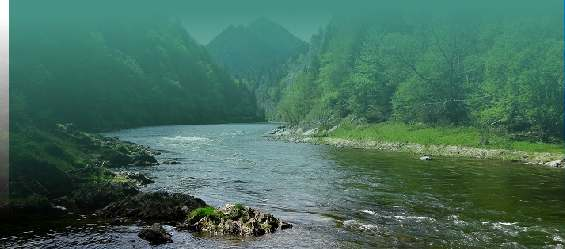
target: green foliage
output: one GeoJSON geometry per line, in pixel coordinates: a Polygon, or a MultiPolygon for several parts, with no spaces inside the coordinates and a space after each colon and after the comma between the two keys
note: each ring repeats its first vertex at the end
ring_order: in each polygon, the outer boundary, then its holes
{"type": "Polygon", "coordinates": [[[278,107],[278,117],[292,124],[307,123],[325,123],[328,119],[335,124],[347,117],[372,123],[376,122],[399,121],[406,123],[423,123],[428,125],[473,127],[477,128],[483,137],[491,133],[510,133],[514,138],[550,142],[562,141],[563,129],[563,41],[561,23],[562,14],[555,11],[547,12],[542,18],[537,12],[517,14],[511,11],[503,14],[497,13],[467,11],[451,15],[421,16],[410,16],[399,13],[375,13],[370,17],[337,17],[328,26],[312,39],[310,52],[307,58],[298,62],[302,66],[289,73],[288,81],[284,85],[278,107]]]}

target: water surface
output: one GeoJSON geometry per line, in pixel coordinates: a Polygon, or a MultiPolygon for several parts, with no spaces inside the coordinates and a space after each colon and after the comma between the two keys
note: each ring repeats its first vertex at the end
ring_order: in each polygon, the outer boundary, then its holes
{"type": "MultiPolygon", "coordinates": [[[[239,239],[211,238],[199,237],[167,227],[173,234],[174,243],[160,246],[164,248],[228,248],[239,247],[262,248],[354,248],[377,247],[392,248],[558,248],[565,243],[565,178],[563,170],[523,165],[509,162],[440,158],[430,161],[419,161],[417,156],[409,154],[343,149],[317,145],[288,143],[266,139],[263,135],[275,126],[267,124],[227,124],[229,125],[168,126],[134,129],[108,134],[125,140],[147,145],[163,152],[159,160],[174,159],[182,163],[175,165],[161,165],[148,168],[136,169],[154,178],[155,183],[147,186],[144,191],[161,190],[191,194],[203,199],[209,204],[219,206],[229,202],[237,202],[262,209],[294,224],[295,228],[257,238],[239,239]]],[[[119,247],[134,248],[146,247],[148,243],[136,237],[140,227],[132,226],[107,227],[76,225],[46,234],[42,233],[22,238],[2,238],[8,246],[37,246],[111,248],[119,247]]]]}

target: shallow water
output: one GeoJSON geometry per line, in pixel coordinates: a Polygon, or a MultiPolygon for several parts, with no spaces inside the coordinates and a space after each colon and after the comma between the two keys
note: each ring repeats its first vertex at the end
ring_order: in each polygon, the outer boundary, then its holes
{"type": "MultiPolygon", "coordinates": [[[[145,187],[146,191],[162,190],[192,194],[212,205],[219,206],[229,202],[238,202],[270,212],[294,224],[294,228],[258,238],[213,238],[196,236],[167,227],[173,234],[174,243],[160,246],[164,248],[228,248],[239,247],[262,248],[362,248],[366,247],[429,248],[558,248],[565,243],[565,174],[564,170],[522,165],[518,163],[441,158],[431,161],[421,161],[409,154],[343,149],[307,144],[295,144],[269,140],[262,136],[275,126],[267,124],[229,124],[227,125],[171,126],[140,128],[107,134],[163,151],[158,160],[175,159],[182,163],[175,165],[162,165],[138,170],[154,178],[155,183],[145,187]]],[[[1,238],[0,243],[12,247],[42,247],[139,248],[149,245],[137,237],[138,226],[107,227],[100,225],[75,224],[48,232],[32,232],[28,235],[15,238],[1,238]]]]}

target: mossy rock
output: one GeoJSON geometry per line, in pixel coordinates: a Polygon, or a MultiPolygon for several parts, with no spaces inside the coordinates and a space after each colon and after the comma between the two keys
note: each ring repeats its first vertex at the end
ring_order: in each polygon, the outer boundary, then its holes
{"type": "Polygon", "coordinates": [[[238,204],[226,204],[223,208],[217,209],[213,207],[207,207],[196,209],[189,214],[187,220],[183,226],[194,232],[204,232],[213,235],[257,236],[260,236],[268,233],[272,233],[280,229],[293,227],[289,224],[281,221],[270,214],[238,204]]]}
{"type": "Polygon", "coordinates": [[[103,216],[109,218],[124,218],[132,220],[140,220],[146,222],[157,222],[172,223],[181,222],[187,219],[187,213],[200,208],[207,207],[206,203],[202,200],[189,195],[178,193],[155,192],[149,193],[141,193],[110,204],[99,212],[103,216]]]}
{"type": "Polygon", "coordinates": [[[199,221],[203,218],[209,218],[214,220],[218,220],[222,218],[224,214],[220,212],[213,207],[212,206],[208,206],[206,207],[198,208],[189,213],[188,218],[187,218],[190,223],[194,223],[199,221]]]}

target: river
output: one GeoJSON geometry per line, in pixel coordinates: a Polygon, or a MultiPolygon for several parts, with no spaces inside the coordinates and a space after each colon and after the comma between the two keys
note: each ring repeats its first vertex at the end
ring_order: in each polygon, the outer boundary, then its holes
{"type": "MultiPolygon", "coordinates": [[[[181,164],[136,169],[155,179],[155,183],[144,187],[144,191],[161,190],[191,194],[215,206],[236,202],[264,210],[294,224],[295,228],[256,238],[245,239],[202,237],[168,228],[173,234],[174,243],[161,246],[162,248],[368,248],[560,248],[565,242],[565,174],[564,170],[524,165],[509,162],[444,158],[421,162],[416,155],[349,149],[341,149],[320,145],[286,143],[265,138],[264,134],[276,126],[269,124],[227,124],[221,125],[167,126],[132,129],[107,134],[129,141],[146,145],[163,152],[158,160],[175,159],[181,164]]],[[[148,244],[137,237],[138,226],[106,226],[87,224],[71,226],[22,238],[1,238],[11,247],[42,247],[143,248],[148,244]]]]}

